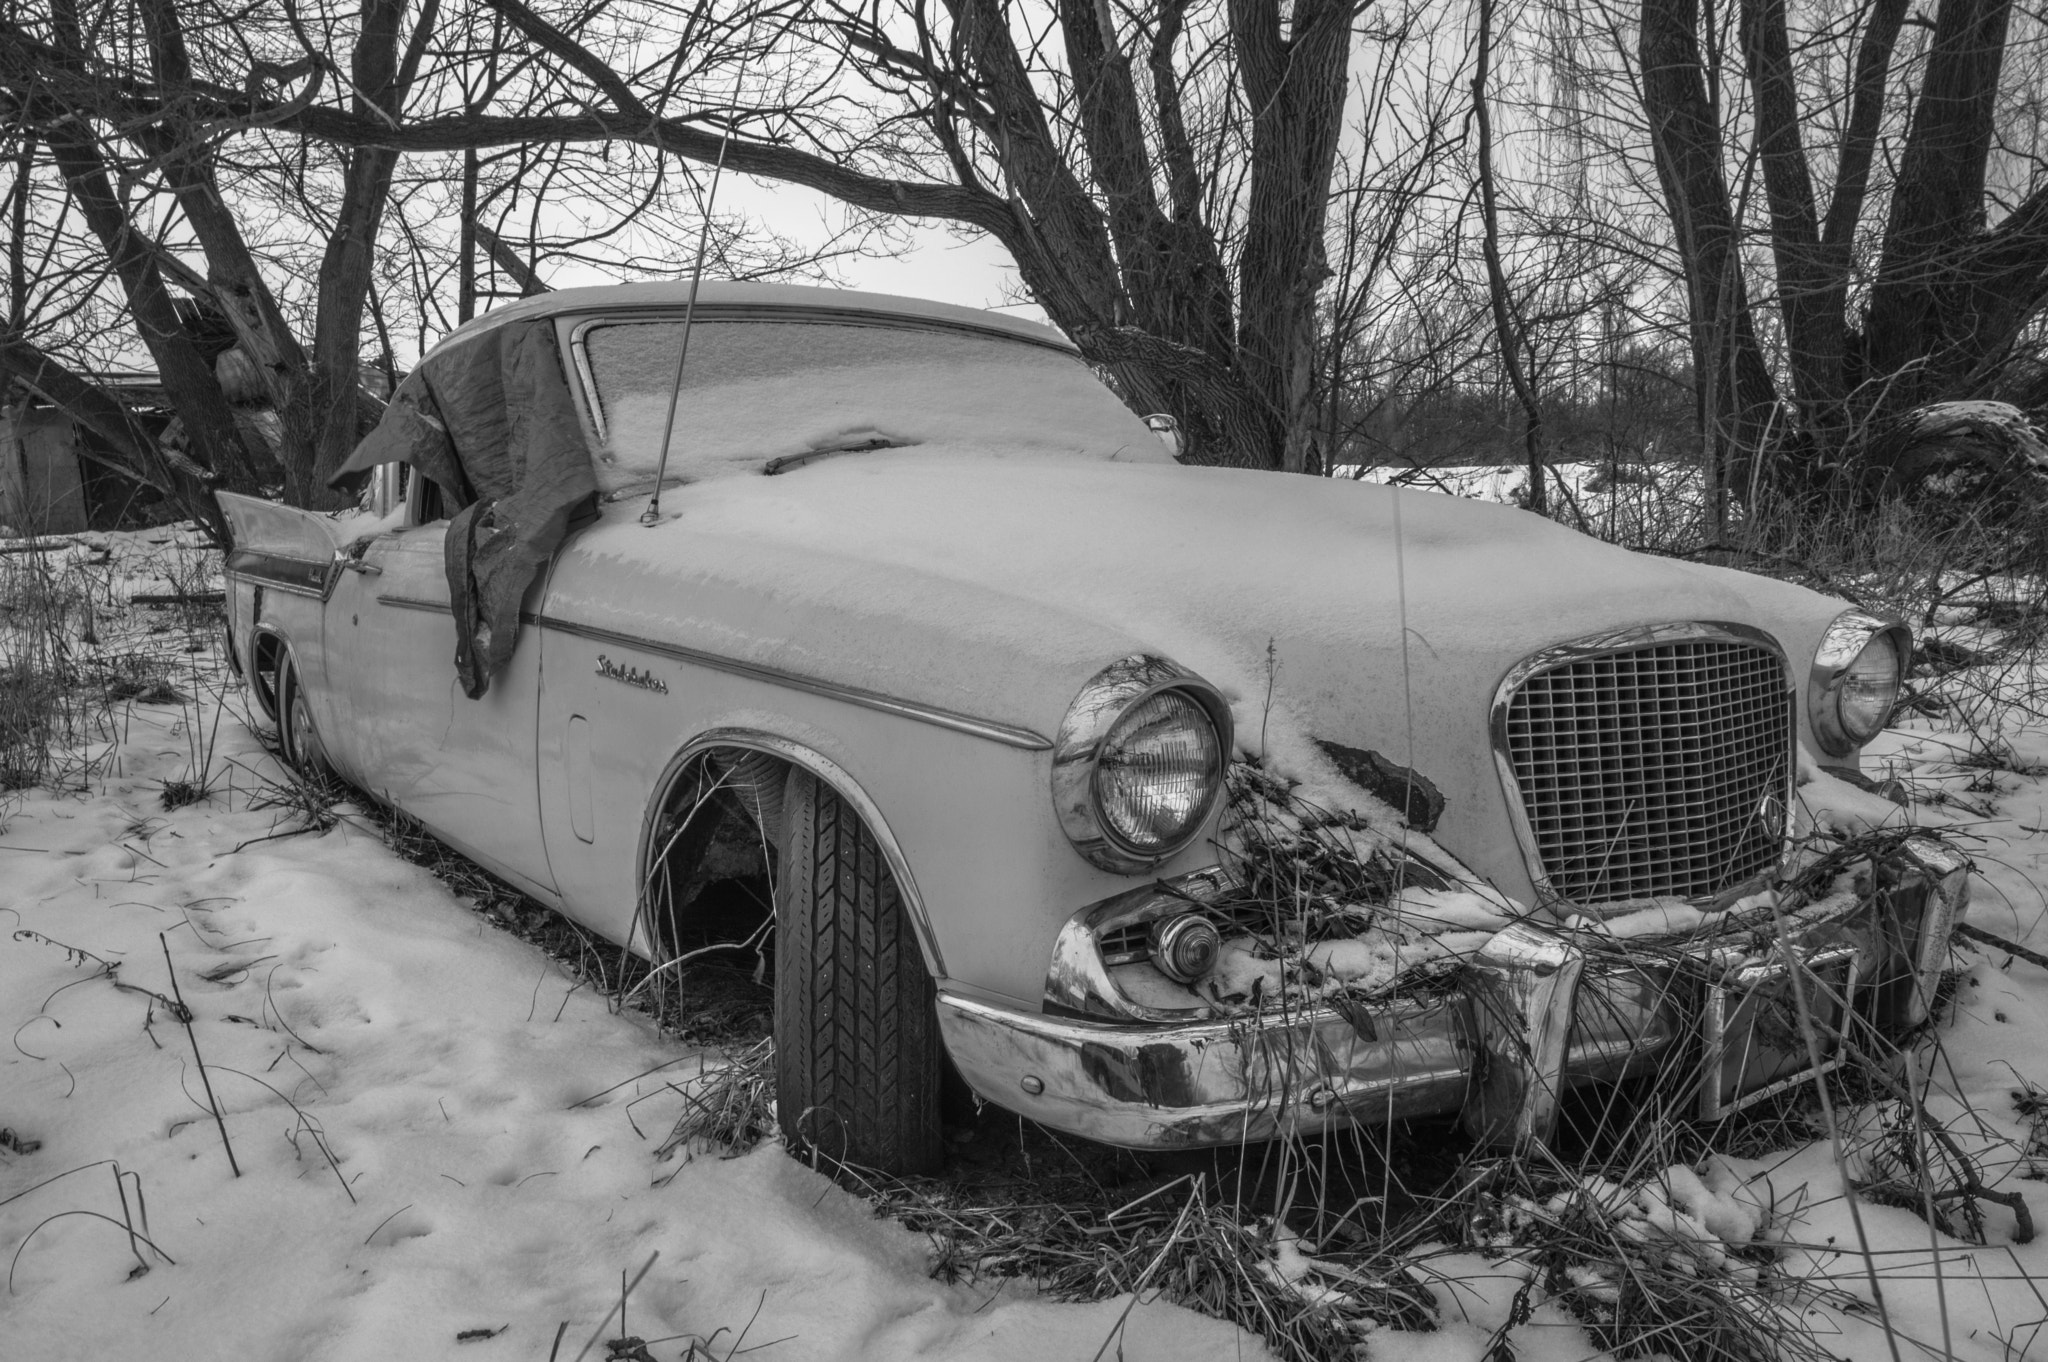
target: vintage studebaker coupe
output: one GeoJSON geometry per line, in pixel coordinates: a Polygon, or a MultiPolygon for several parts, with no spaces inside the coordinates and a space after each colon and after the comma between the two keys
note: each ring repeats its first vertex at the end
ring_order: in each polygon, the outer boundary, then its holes
{"type": "Polygon", "coordinates": [[[339,774],[535,897],[657,963],[704,944],[691,910],[711,873],[772,876],[774,914],[733,938],[772,942],[779,1110],[785,1131],[827,1159],[913,1170],[937,1159],[946,1083],[1060,1130],[1130,1147],[1194,1147],[1453,1111],[1482,1142],[1545,1142],[1572,1090],[1631,1084],[1711,1119],[1926,1023],[1969,867],[1938,841],[1881,827],[1892,806],[1856,787],[1860,749],[1888,722],[1912,648],[1904,628],[1793,584],[1615,549],[1520,510],[1367,484],[1184,466],[1054,332],[1015,319],[931,303],[789,286],[717,285],[574,289],[519,302],[461,328],[424,359],[341,475],[362,485],[362,511],[324,516],[226,494],[234,655],[293,762],[339,774]]]}

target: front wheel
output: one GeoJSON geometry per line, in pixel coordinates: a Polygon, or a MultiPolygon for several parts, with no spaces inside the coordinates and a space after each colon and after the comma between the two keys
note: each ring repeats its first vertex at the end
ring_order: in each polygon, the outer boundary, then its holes
{"type": "Polygon", "coordinates": [[[796,770],[787,778],[777,900],[775,1023],[778,1115],[791,1144],[826,1163],[862,1166],[900,1174],[930,1171],[940,1162],[943,1052],[935,1008],[936,996],[894,878],[873,834],[844,799],[808,772],[796,770]]]}

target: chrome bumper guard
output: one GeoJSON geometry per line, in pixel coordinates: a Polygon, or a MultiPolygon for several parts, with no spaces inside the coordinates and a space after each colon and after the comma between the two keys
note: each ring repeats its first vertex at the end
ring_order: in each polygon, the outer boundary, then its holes
{"type": "Polygon", "coordinates": [[[1876,869],[1870,891],[1843,912],[1786,919],[1788,945],[1763,958],[1711,941],[1655,963],[1617,958],[1614,950],[1568,931],[1518,922],[1479,950],[1450,991],[1370,1005],[1330,1006],[1244,1018],[1153,1024],[1025,1012],[941,990],[937,1011],[946,1047],[969,1086],[993,1102],[1054,1128],[1127,1148],[1192,1148],[1315,1133],[1337,1127],[1456,1112],[1477,1142],[1501,1148],[1541,1147],[1554,1137],[1561,1095],[1575,1087],[1653,1073],[1672,1073],[1700,1118],[1716,1119],[1836,1067],[1852,1011],[1880,1034],[1897,1034],[1925,1021],[1946,960],[1950,932],[1967,905],[1969,863],[1936,843],[1916,839],[1876,869]]]}

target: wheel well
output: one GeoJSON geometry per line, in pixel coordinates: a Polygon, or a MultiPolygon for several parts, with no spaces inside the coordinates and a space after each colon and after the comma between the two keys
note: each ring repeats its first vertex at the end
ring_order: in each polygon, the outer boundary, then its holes
{"type": "Polygon", "coordinates": [[[280,635],[267,630],[258,630],[255,636],[251,685],[259,706],[266,717],[274,721],[279,720],[279,706],[283,669],[290,661],[290,650],[280,635]]]}
{"type": "MultiPolygon", "coordinates": [[[[807,770],[847,802],[878,842],[903,901],[929,973],[935,980],[946,978],[944,964],[913,872],[880,807],[843,767],[814,749],[766,731],[734,727],[709,729],[690,741],[675,757],[657,785],[658,794],[644,820],[638,865],[642,893],[632,939],[649,943],[649,952],[659,960],[663,947],[654,930],[656,914],[647,911],[656,877],[663,873],[662,854],[667,835],[657,836],[657,829],[681,807],[691,773],[705,758],[738,768],[745,762],[756,775],[746,783],[759,792],[771,790],[778,796],[791,770],[807,770]]],[[[753,806],[752,814],[765,825],[765,845],[772,849],[782,839],[780,798],[753,806]]]]}
{"type": "Polygon", "coordinates": [[[757,978],[765,978],[773,962],[773,902],[783,786],[791,765],[775,755],[734,747],[706,747],[674,766],[649,824],[640,909],[644,919],[635,934],[652,943],[650,953],[659,961],[699,952],[710,955],[733,951],[727,962],[752,968],[757,978]]]}

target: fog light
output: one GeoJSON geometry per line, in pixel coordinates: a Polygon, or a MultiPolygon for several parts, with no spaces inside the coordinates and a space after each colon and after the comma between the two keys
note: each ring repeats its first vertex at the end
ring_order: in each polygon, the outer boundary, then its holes
{"type": "Polygon", "coordinates": [[[1151,935],[1152,961],[1159,971],[1177,982],[1188,984],[1206,975],[1216,964],[1220,954],[1221,938],[1217,928],[1205,918],[1194,914],[1185,914],[1159,920],[1154,926],[1151,935]]]}

